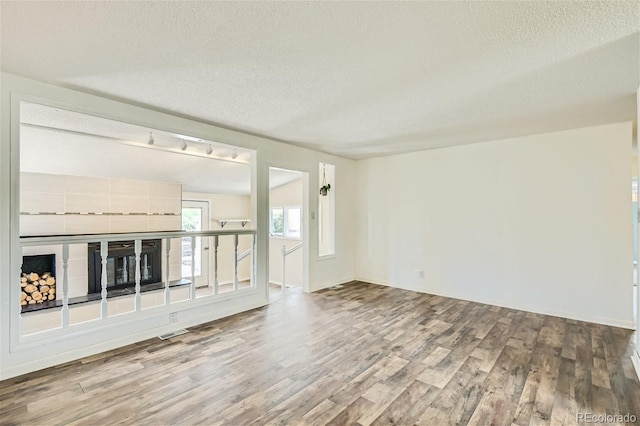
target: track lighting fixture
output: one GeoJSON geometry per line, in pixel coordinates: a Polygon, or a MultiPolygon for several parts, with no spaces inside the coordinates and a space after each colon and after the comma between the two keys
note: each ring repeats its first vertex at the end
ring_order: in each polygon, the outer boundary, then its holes
{"type": "Polygon", "coordinates": [[[155,141],[153,137],[152,132],[150,132],[150,135],[147,143],[149,144],[147,145],[154,145],[155,141]]]}
{"type": "Polygon", "coordinates": [[[234,148],[234,151],[231,157],[233,158],[231,159],[236,159],[238,156],[236,148],[234,148]]]}
{"type": "Polygon", "coordinates": [[[211,145],[210,143],[205,151],[207,155],[211,155],[213,151],[213,149],[211,145]]]}
{"type": "Polygon", "coordinates": [[[182,140],[182,143],[180,148],[183,152],[184,151],[186,150],[188,146],[186,142],[187,141],[182,140]]]}

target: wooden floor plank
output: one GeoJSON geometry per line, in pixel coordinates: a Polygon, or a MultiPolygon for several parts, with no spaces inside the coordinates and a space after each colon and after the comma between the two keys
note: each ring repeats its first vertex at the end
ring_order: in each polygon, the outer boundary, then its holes
{"type": "Polygon", "coordinates": [[[640,416],[640,385],[630,360],[632,332],[622,329],[357,282],[311,294],[288,288],[268,306],[189,329],[189,333],[164,341],[152,339],[49,369],[0,382],[0,425],[94,424],[154,425],[356,425],[539,424],[574,425],[578,413],[640,416]]]}

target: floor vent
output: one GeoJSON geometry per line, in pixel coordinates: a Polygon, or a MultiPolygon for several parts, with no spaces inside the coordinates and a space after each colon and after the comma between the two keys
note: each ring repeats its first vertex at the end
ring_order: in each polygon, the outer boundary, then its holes
{"type": "Polygon", "coordinates": [[[160,340],[165,340],[184,334],[189,332],[185,329],[181,329],[175,331],[158,336],[160,340]]]}

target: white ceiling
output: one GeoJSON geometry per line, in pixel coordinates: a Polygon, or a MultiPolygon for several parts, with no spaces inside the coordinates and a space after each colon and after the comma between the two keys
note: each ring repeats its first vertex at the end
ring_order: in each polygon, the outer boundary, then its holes
{"type": "Polygon", "coordinates": [[[635,118],[635,93],[639,85],[639,45],[640,1],[545,2],[43,2],[1,2],[1,67],[6,71],[163,110],[353,158],[463,144],[635,118]]]}

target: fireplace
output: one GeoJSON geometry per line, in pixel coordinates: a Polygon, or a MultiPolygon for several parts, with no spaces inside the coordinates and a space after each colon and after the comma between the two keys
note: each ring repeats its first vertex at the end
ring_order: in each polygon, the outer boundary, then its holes
{"type": "MultiPolygon", "coordinates": [[[[135,288],[135,280],[136,266],[134,241],[108,242],[107,271],[107,291],[135,288]]],[[[161,274],[161,239],[142,241],[142,248],[140,258],[141,285],[158,283],[162,281],[161,274]]],[[[100,242],[88,243],[88,294],[96,294],[102,291],[102,260],[100,250],[100,242]]]]}

